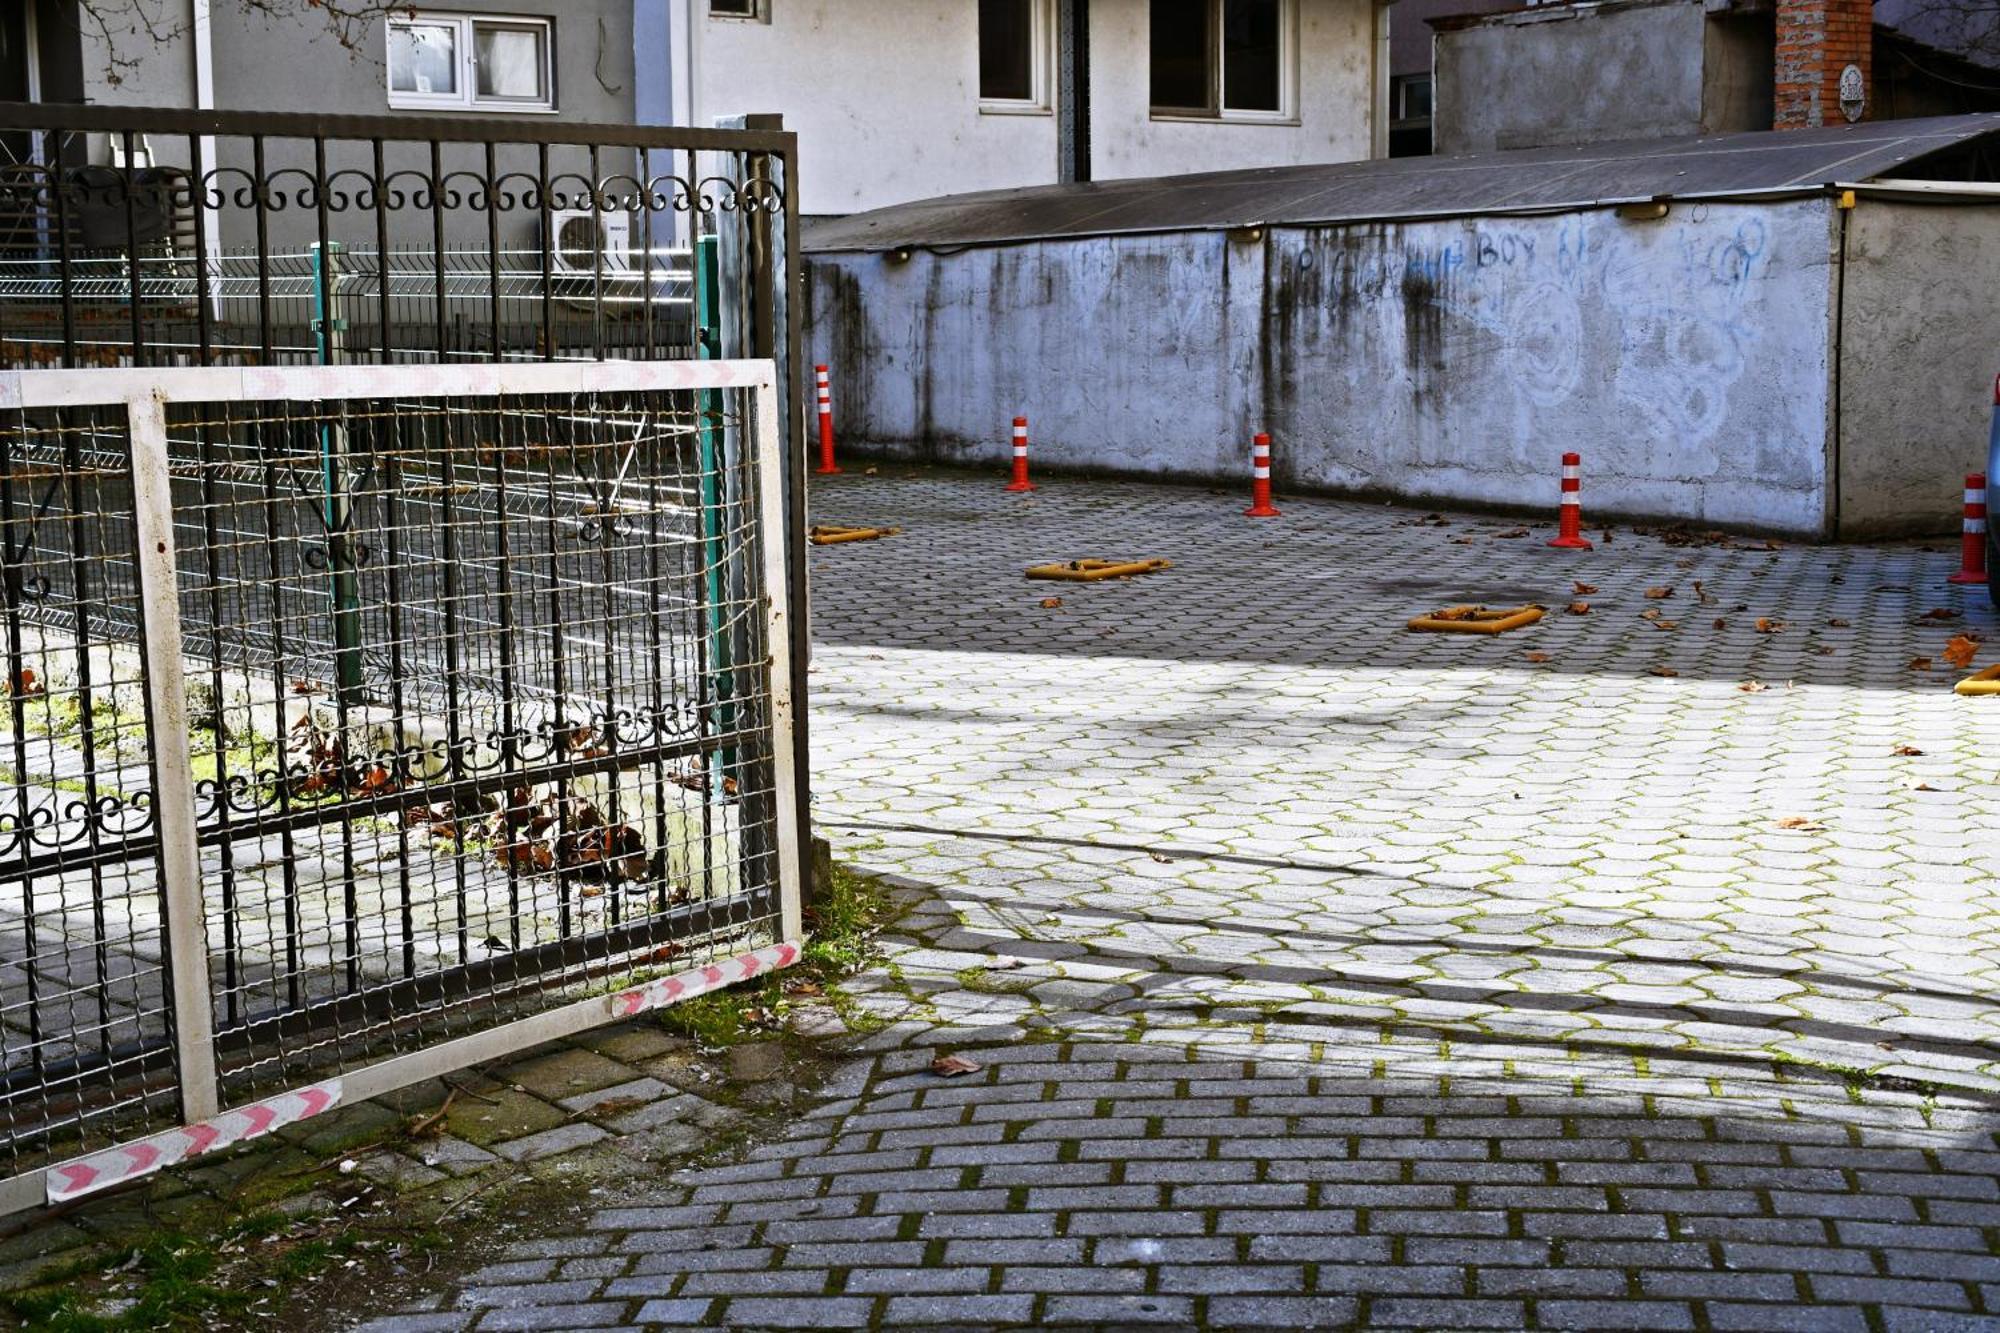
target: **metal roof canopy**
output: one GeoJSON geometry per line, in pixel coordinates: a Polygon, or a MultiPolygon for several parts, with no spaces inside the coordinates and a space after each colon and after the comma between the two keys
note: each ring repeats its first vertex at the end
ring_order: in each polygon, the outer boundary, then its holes
{"type": "Polygon", "coordinates": [[[1709,197],[1812,190],[1891,175],[1909,180],[1917,160],[2000,132],[2000,112],[1829,127],[1506,151],[1446,158],[1425,157],[1244,170],[981,192],[940,197],[807,224],[802,247],[811,252],[935,249],[1090,236],[1565,210],[1661,197],[1709,197]]]}

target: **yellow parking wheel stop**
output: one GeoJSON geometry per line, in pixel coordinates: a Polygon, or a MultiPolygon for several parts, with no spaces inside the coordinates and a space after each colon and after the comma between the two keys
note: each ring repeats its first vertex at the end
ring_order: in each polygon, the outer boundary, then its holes
{"type": "Polygon", "coordinates": [[[898,534],[903,530],[897,527],[859,527],[827,524],[813,526],[809,531],[809,541],[813,544],[834,544],[872,540],[898,534]]]}
{"type": "Polygon", "coordinates": [[[1170,560],[1156,558],[1131,561],[1115,561],[1091,558],[1085,558],[1066,562],[1031,566],[1026,571],[1026,578],[1033,579],[1088,582],[1130,577],[1171,568],[1170,560]]]}
{"type": "Polygon", "coordinates": [[[1531,605],[1517,608],[1499,609],[1471,606],[1450,607],[1411,619],[1407,627],[1413,631],[1493,635],[1534,624],[1544,616],[1544,608],[1531,605]]]}

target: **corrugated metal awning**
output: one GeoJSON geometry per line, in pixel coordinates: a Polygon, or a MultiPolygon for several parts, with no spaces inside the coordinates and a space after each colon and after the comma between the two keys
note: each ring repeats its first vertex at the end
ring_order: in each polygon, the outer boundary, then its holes
{"type": "Polygon", "coordinates": [[[1553,210],[1656,197],[1724,196],[1868,181],[1879,176],[1921,177],[1918,160],[2000,131],[2000,112],[1800,130],[1635,141],[1445,157],[1424,157],[1235,171],[983,192],[941,197],[808,224],[802,241],[809,252],[982,245],[1062,237],[1553,210]]]}

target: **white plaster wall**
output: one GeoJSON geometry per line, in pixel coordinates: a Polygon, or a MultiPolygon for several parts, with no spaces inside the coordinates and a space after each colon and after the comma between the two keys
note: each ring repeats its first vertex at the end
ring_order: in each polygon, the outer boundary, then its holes
{"type": "Polygon", "coordinates": [[[843,214],[936,195],[1052,182],[1057,168],[1057,132],[1053,114],[987,114],[978,107],[977,7],[968,0],[771,0],[769,23],[709,18],[701,0],[690,0],[697,125],[743,113],[779,112],[800,138],[801,210],[809,214],[843,214]]]}
{"type": "MultiPolygon", "coordinates": [[[[95,104],[134,106],[194,107],[196,98],[192,27],[192,0],[98,0],[97,9],[103,28],[94,21],[80,24],[81,58],[85,100],[95,104]],[[168,40],[155,44],[148,33],[170,34],[168,40]],[[119,67],[112,63],[113,50],[119,59],[133,63],[119,67]]],[[[218,3],[214,20],[217,24],[242,17],[218,3]]]]}
{"type": "Polygon", "coordinates": [[[1285,124],[1154,119],[1150,107],[1150,0],[1093,0],[1091,21],[1093,173],[1096,180],[1360,159],[1371,156],[1374,57],[1372,0],[1297,0],[1297,119],[1285,124]]]}
{"type": "MultiPolygon", "coordinates": [[[[993,114],[978,107],[977,6],[970,0],[771,0],[769,23],[709,18],[700,0],[689,0],[696,124],[735,114],[777,111],[800,136],[804,213],[842,214],[945,194],[1054,183],[1058,132],[1054,114],[993,114]]],[[[1097,179],[1366,158],[1371,148],[1372,0],[1298,0],[1298,120],[1289,124],[1259,124],[1154,120],[1149,106],[1149,0],[1093,0],[1091,41],[1093,169],[1097,179]]],[[[1053,35],[1050,44],[1051,102],[1055,83],[1053,35]]]]}
{"type": "Polygon", "coordinates": [[[1889,535],[1958,533],[1963,476],[1984,468],[1995,377],[2000,371],[2000,315],[1992,296],[2000,287],[2000,208],[1895,203],[1863,194],[1849,218],[1841,337],[1839,499],[1840,536],[1856,539],[1889,535]]]}
{"type": "Polygon", "coordinates": [[[888,262],[876,255],[821,256],[812,262],[810,343],[833,368],[841,438],[858,446],[950,460],[1002,464],[1008,418],[1029,415],[1036,459],[1048,464],[1242,482],[1251,432],[1271,429],[1280,485],[1553,511],[1560,453],[1583,452],[1587,509],[1817,535],[1825,528],[1829,387],[1829,204],[1814,200],[1766,206],[1679,205],[1664,222],[1626,223],[1610,213],[1274,231],[1261,246],[1210,233],[1050,242],[888,262]]]}

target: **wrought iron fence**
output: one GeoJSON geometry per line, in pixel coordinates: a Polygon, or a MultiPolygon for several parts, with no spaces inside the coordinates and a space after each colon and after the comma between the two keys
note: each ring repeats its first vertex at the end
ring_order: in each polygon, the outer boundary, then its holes
{"type": "MultiPolygon", "coordinates": [[[[580,992],[795,935],[778,886],[805,884],[804,724],[772,682],[800,677],[804,616],[777,627],[765,616],[805,600],[791,295],[796,264],[792,139],[774,128],[660,129],[0,105],[0,612],[7,679],[0,792],[0,1211],[96,1185],[42,1165],[151,1132],[152,1161],[228,1139],[218,1108],[346,1070],[348,1097],[603,1016],[580,992]],[[626,379],[583,395],[525,385],[610,358],[680,364],[616,369],[626,379]],[[241,387],[246,376],[370,373],[369,388],[241,387]],[[152,388],[171,401],[156,450],[131,404],[152,388]],[[753,389],[721,387],[720,367],[761,357],[771,364],[753,389]],[[749,430],[748,394],[770,429],[749,430]]],[[[319,1085],[285,1115],[343,1092],[319,1085]]]]}
{"type": "Polygon", "coordinates": [[[135,1136],[147,1166],[308,1104],[379,1091],[644,1005],[646,980],[753,956],[761,967],[800,932],[780,467],[770,363],[712,362],[512,367],[30,372],[0,382],[0,496],[10,807],[0,815],[0,1043],[0,1163],[17,1174],[0,1203],[65,1198],[131,1174],[135,1136]]]}

